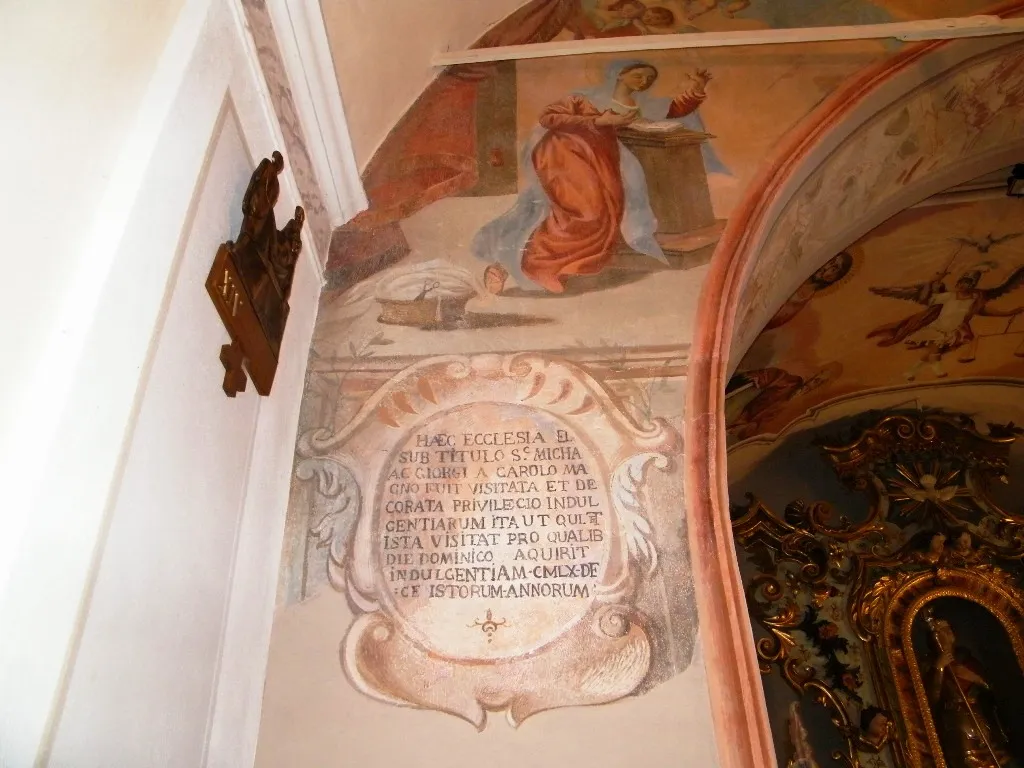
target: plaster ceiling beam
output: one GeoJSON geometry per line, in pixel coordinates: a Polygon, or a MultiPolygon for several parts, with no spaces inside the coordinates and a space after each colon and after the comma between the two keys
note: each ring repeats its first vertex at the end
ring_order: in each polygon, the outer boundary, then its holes
{"type": "Polygon", "coordinates": [[[736,47],[878,39],[895,39],[906,42],[998,36],[1024,33],[1024,19],[1005,19],[988,15],[866,25],[854,25],[658,35],[642,35],[627,37],[565,41],[474,49],[437,53],[431,62],[436,68],[453,65],[603,53],[681,49],[736,47]]]}

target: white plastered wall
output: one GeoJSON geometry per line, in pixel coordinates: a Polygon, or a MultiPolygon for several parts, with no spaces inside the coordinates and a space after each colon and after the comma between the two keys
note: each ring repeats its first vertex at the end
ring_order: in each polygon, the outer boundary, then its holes
{"type": "MultiPolygon", "coordinates": [[[[42,389],[68,372],[44,369],[53,347],[69,342],[76,329],[66,327],[69,317],[61,309],[75,300],[91,241],[106,234],[95,231],[104,191],[113,177],[143,98],[183,0],[149,0],[144,3],[126,3],[121,0],[11,0],[0,4],[0,28],[5,32],[0,51],[0,145],[4,146],[3,182],[0,186],[0,216],[4,222],[4,246],[0,255],[8,290],[0,308],[0,347],[5,351],[0,384],[0,468],[26,446],[8,440],[16,427],[41,420],[32,405],[42,389]]],[[[0,565],[6,548],[17,540],[0,535],[0,565]]],[[[12,511],[0,500],[0,520],[12,511]]],[[[5,571],[0,567],[0,589],[5,571]]],[[[10,488],[1,488],[4,500],[10,488]]]]}
{"type": "MultiPolygon", "coordinates": [[[[290,299],[292,308],[273,394],[264,400],[250,391],[231,401],[220,392],[219,346],[229,340],[202,286],[218,243],[236,234],[240,197],[255,162],[281,146],[281,136],[238,0],[187,0],[180,9],[168,2],[172,19],[120,66],[139,69],[145,84],[106,82],[108,91],[126,87],[122,132],[105,167],[89,178],[76,231],[48,237],[65,223],[64,211],[54,209],[38,228],[46,234],[1,257],[59,261],[59,280],[29,285],[0,307],[6,330],[32,336],[36,358],[18,358],[5,377],[25,392],[7,427],[0,500],[0,628],[0,766],[252,765],[301,390],[321,281],[320,260],[307,234],[290,299]],[[19,301],[31,300],[30,288],[49,302],[44,323],[19,323],[19,301]]],[[[37,164],[34,186],[57,189],[74,166],[37,164]]],[[[283,223],[300,200],[287,168],[277,215],[283,223]]],[[[31,78],[34,59],[51,55],[38,39],[21,64],[25,78],[31,78]]],[[[101,42],[122,29],[109,17],[97,35],[101,42]]],[[[72,59],[61,75],[68,90],[77,87],[72,59]]],[[[46,135],[37,137],[45,145],[24,150],[37,159],[45,156],[46,135]]],[[[76,119],[103,121],[102,105],[76,119]]],[[[107,3],[108,16],[126,12],[123,3],[107,3]]],[[[65,138],[76,126],[66,121],[56,133],[65,138]]],[[[157,14],[160,3],[146,3],[146,12],[157,14]]],[[[42,196],[22,206],[47,204],[42,196]]]]}

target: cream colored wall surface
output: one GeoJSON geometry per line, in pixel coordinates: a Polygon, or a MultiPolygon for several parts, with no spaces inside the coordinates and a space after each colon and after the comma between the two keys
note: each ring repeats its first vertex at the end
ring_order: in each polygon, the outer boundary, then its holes
{"type": "Polygon", "coordinates": [[[468,47],[489,28],[525,2],[521,0],[490,0],[483,2],[428,3],[421,0],[322,0],[322,7],[358,165],[363,169],[392,127],[438,72],[430,64],[430,58],[437,52],[468,47]]]}
{"type": "Polygon", "coordinates": [[[226,613],[235,544],[246,491],[248,463],[260,402],[252,386],[229,401],[220,389],[224,369],[214,353],[227,336],[204,288],[211,255],[241,224],[241,201],[253,167],[232,109],[223,116],[218,130],[161,336],[125,468],[50,764],[56,766],[201,765],[226,613]]]}
{"type": "MultiPolygon", "coordinates": [[[[283,144],[238,0],[185,0],[165,41],[145,18],[166,13],[167,30],[177,7],[155,3],[7,4],[1,13],[21,61],[0,52],[2,91],[25,119],[0,121],[0,136],[19,136],[7,164],[37,173],[16,189],[15,214],[26,212],[23,229],[9,227],[4,257],[17,256],[3,308],[4,334],[24,337],[22,347],[5,349],[4,389],[22,385],[26,398],[4,404],[17,418],[15,432],[0,426],[5,452],[0,461],[0,765],[248,766],[252,764],[299,399],[321,280],[318,256],[307,228],[291,294],[291,308],[272,399],[246,395],[230,402],[221,391],[220,346],[228,340],[202,285],[218,244],[238,233],[240,197],[255,162],[283,144]],[[8,74],[16,64],[25,79],[12,83],[8,74]],[[223,122],[232,111],[238,125],[223,122]]],[[[286,160],[277,217],[283,222],[299,202],[296,181],[286,160]]]]}
{"type": "MultiPolygon", "coordinates": [[[[184,3],[177,0],[147,2],[34,0],[0,4],[0,20],[6,37],[0,49],[0,139],[4,148],[5,181],[0,192],[6,242],[0,252],[7,287],[0,308],[0,345],[4,354],[0,401],[0,623],[5,628],[0,643],[0,765],[28,764],[39,742],[68,650],[70,627],[81,598],[82,580],[95,545],[95,523],[104,502],[123,431],[110,411],[129,410],[142,362],[133,358],[137,341],[153,333],[145,318],[160,307],[166,255],[173,254],[181,219],[168,248],[159,216],[146,218],[147,248],[132,247],[133,265],[159,285],[155,300],[133,269],[130,291],[114,288],[112,270],[128,226],[129,209],[141,207],[136,196],[149,162],[144,139],[160,129],[157,123],[138,130],[151,85],[184,3]],[[117,323],[112,334],[96,316],[130,313],[131,323],[117,323]],[[113,352],[132,371],[126,381],[100,352],[113,352]],[[75,450],[74,437],[89,435],[91,451],[75,450]],[[35,557],[32,533],[46,555],[35,557]],[[57,499],[64,491],[74,495],[70,505],[57,499]],[[115,302],[101,300],[105,290],[118,296],[115,302]],[[61,465],[61,449],[76,455],[61,465]],[[71,427],[75,416],[83,429],[76,435],[71,427]],[[112,448],[104,431],[115,433],[112,448]]],[[[173,209],[173,179],[163,177],[161,202],[173,209]]]]}
{"type": "Polygon", "coordinates": [[[467,768],[550,768],[585,765],[603,768],[625,768],[641,763],[648,768],[713,768],[717,765],[704,669],[698,645],[690,669],[644,695],[605,706],[562,709],[538,714],[515,730],[496,713],[480,734],[468,723],[446,714],[397,707],[367,699],[345,680],[339,667],[337,642],[353,619],[343,596],[326,591],[308,601],[280,610],[275,620],[264,703],[264,712],[256,768],[325,768],[338,765],[467,768]]]}
{"type": "Polygon", "coordinates": [[[0,121],[0,146],[4,147],[4,183],[0,189],[0,205],[6,224],[2,260],[8,292],[0,310],[0,346],[4,351],[4,376],[0,377],[0,436],[7,438],[38,381],[37,367],[48,344],[69,332],[58,323],[61,307],[75,293],[76,270],[89,267],[84,250],[92,228],[110,223],[93,221],[111,170],[129,135],[145,91],[184,0],[149,0],[140,3],[117,0],[17,0],[0,4],[0,26],[5,32],[0,50],[0,99],[5,117],[0,121]]]}

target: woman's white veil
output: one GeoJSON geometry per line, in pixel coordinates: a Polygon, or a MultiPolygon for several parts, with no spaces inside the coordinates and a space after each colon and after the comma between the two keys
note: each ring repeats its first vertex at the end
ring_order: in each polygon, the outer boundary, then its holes
{"type": "MultiPolygon", "coordinates": [[[[619,76],[624,70],[647,66],[657,71],[657,67],[641,59],[613,61],[606,66],[604,79],[600,85],[591,88],[578,90],[575,93],[586,98],[600,110],[612,109],[615,105],[613,94],[619,76]]],[[[673,99],[654,96],[647,91],[633,93],[633,97],[643,117],[650,120],[666,120],[673,99]]],[[[732,174],[708,142],[704,142],[701,146],[705,168],[708,173],[732,174]]],[[[690,129],[698,132],[707,133],[706,128],[697,110],[686,116],[672,119],[690,129]]]]}

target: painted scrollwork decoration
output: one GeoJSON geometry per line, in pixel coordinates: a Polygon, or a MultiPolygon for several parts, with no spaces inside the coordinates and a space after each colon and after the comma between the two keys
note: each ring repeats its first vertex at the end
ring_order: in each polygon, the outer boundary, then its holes
{"type": "Polygon", "coordinates": [[[679,435],[663,420],[636,421],[587,371],[559,359],[536,354],[427,357],[403,370],[381,387],[342,428],[309,430],[298,442],[297,487],[311,507],[310,536],[326,550],[330,584],[346,594],[354,618],[341,644],[342,669],[355,689],[379,701],[446,712],[484,729],[489,712],[503,712],[512,726],[551,708],[608,703],[637,693],[666,663],[659,650],[674,640],[645,610],[658,578],[671,578],[680,561],[659,551],[668,536],[652,522],[651,478],[669,471],[681,446],[679,435]]]}
{"type": "Polygon", "coordinates": [[[646,576],[653,574],[658,564],[658,555],[653,540],[651,524],[644,515],[641,491],[648,465],[664,470],[669,466],[670,459],[665,455],[658,453],[643,453],[631,457],[619,465],[613,473],[611,480],[612,502],[616,511],[629,552],[634,561],[646,563],[646,576]]]}
{"type": "Polygon", "coordinates": [[[841,439],[824,441],[819,447],[843,484],[869,497],[869,512],[855,521],[822,503],[791,502],[780,516],[753,496],[733,510],[734,538],[749,569],[747,596],[752,617],[762,633],[755,646],[763,675],[778,669],[788,686],[826,707],[846,749],[833,751],[832,760],[850,768],[859,768],[879,754],[896,767],[947,766],[923,677],[935,660],[919,660],[913,646],[913,623],[943,599],[957,598],[978,604],[1001,622],[1023,670],[1024,642],[1021,637],[1024,602],[1019,585],[1020,560],[1024,559],[1024,514],[999,508],[990,493],[993,484],[1007,481],[1009,449],[1021,432],[1012,426],[989,425],[983,434],[968,417],[959,414],[917,413],[884,415],[841,439]]]}
{"type": "Polygon", "coordinates": [[[348,467],[330,458],[324,457],[305,457],[296,462],[295,473],[297,480],[312,483],[312,519],[311,536],[329,548],[328,577],[334,588],[343,588],[345,561],[353,532],[361,510],[361,492],[356,478],[348,467]]]}

